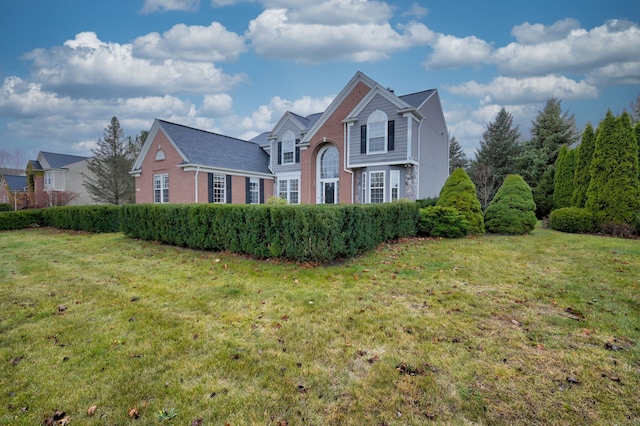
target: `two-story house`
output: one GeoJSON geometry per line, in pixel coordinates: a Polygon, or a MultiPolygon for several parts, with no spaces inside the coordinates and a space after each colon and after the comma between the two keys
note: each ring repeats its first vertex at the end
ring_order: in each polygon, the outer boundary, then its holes
{"type": "Polygon", "coordinates": [[[91,198],[89,193],[83,185],[86,175],[90,175],[87,165],[91,157],[45,152],[40,152],[35,160],[30,160],[27,165],[26,172],[29,187],[33,194],[33,204],[38,208],[65,205],[78,205],[97,204],[91,198]]]}
{"type": "Polygon", "coordinates": [[[405,198],[412,200],[437,196],[448,175],[448,133],[439,97],[435,89],[399,96],[358,71],[325,111],[304,117],[289,111],[283,115],[271,132],[263,133],[249,142],[156,120],[132,172],[136,178],[136,202],[223,202],[248,203],[252,177],[260,189],[259,194],[275,194],[293,204],[379,203],[405,198]],[[213,191],[234,191],[239,186],[248,196],[206,196],[213,191]],[[198,184],[200,171],[206,173],[209,184],[198,184]],[[179,197],[164,198],[157,195],[164,190],[169,194],[177,192],[179,197]],[[188,176],[179,172],[191,172],[188,176]]]}

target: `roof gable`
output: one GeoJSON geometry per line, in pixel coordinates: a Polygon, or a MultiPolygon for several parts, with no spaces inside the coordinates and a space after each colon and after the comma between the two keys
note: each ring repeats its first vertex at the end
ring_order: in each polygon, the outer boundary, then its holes
{"type": "Polygon", "coordinates": [[[64,168],[69,165],[89,159],[90,157],[62,154],[49,152],[45,152],[41,151],[38,156],[37,161],[39,162],[43,169],[59,169],[64,168]]]}
{"type": "Polygon", "coordinates": [[[9,191],[24,191],[27,186],[27,180],[26,176],[10,175],[4,175],[3,177],[7,184],[9,191]]]}
{"type": "Polygon", "coordinates": [[[372,89],[356,106],[343,121],[350,121],[355,120],[365,107],[372,101],[375,96],[380,95],[399,110],[409,110],[414,109],[412,106],[397,96],[391,91],[377,84],[372,89]]]}

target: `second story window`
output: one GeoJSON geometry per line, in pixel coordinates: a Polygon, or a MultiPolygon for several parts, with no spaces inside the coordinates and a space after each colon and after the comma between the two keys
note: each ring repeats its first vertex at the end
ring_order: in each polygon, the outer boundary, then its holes
{"type": "Polygon", "coordinates": [[[379,153],[386,152],[387,121],[387,117],[385,113],[378,110],[370,115],[367,121],[368,134],[367,143],[367,153],[379,153]]]}
{"type": "Polygon", "coordinates": [[[288,131],[283,135],[282,144],[282,164],[290,164],[294,163],[295,145],[295,136],[293,132],[288,131]]]}

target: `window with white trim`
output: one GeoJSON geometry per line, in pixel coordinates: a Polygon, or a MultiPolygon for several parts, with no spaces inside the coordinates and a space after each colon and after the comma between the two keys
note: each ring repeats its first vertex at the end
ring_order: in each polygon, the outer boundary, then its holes
{"type": "Polygon", "coordinates": [[[362,175],[362,198],[361,202],[364,203],[368,202],[367,201],[367,196],[366,198],[367,191],[366,176],[367,176],[366,172],[363,172],[362,175]]]}
{"type": "Polygon", "coordinates": [[[400,170],[391,170],[390,173],[390,201],[398,200],[400,196],[400,170]]]}
{"type": "Polygon", "coordinates": [[[369,185],[369,203],[384,203],[384,191],[385,171],[379,171],[377,172],[370,172],[369,175],[370,182],[369,185]]]}
{"type": "Polygon", "coordinates": [[[154,182],[154,203],[169,203],[169,176],[167,172],[163,174],[158,174],[153,176],[154,182]]]}
{"type": "Polygon", "coordinates": [[[217,173],[213,173],[213,203],[226,203],[226,175],[217,173]]]}
{"type": "Polygon", "coordinates": [[[288,131],[283,135],[282,144],[282,164],[290,164],[294,163],[295,157],[295,136],[292,131],[288,131]]]}
{"type": "Polygon", "coordinates": [[[162,150],[158,150],[156,153],[155,157],[155,161],[160,161],[165,160],[165,155],[163,151],[162,150]]]}
{"type": "Polygon", "coordinates": [[[45,189],[48,189],[52,187],[53,185],[53,172],[51,171],[45,171],[44,178],[44,185],[45,189]]]}
{"type": "Polygon", "coordinates": [[[279,197],[286,200],[290,204],[299,204],[299,179],[278,179],[278,193],[279,197]]]}
{"type": "Polygon", "coordinates": [[[384,112],[377,110],[368,117],[367,124],[367,153],[384,153],[387,149],[387,116],[384,112]]]}
{"type": "Polygon", "coordinates": [[[260,196],[259,191],[260,187],[259,182],[259,178],[250,178],[249,185],[249,193],[250,203],[253,204],[259,204],[260,200],[260,196]]]}

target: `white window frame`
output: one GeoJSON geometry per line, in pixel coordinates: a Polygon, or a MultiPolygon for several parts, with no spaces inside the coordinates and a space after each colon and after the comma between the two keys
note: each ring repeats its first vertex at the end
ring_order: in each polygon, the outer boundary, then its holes
{"type": "Polygon", "coordinates": [[[282,142],[282,153],[281,164],[295,164],[295,136],[292,131],[288,131],[283,135],[282,142]]]}
{"type": "Polygon", "coordinates": [[[387,114],[380,110],[377,110],[370,114],[367,120],[367,133],[366,137],[367,141],[367,154],[379,154],[387,152],[388,122],[387,114]],[[382,149],[372,149],[372,139],[376,139],[376,142],[382,140],[382,149]]]}
{"type": "Polygon", "coordinates": [[[258,178],[252,177],[249,182],[250,204],[259,204],[260,200],[260,179],[258,178]]]}
{"type": "Polygon", "coordinates": [[[226,175],[218,173],[213,173],[213,203],[222,204],[226,203],[226,175]]]}
{"type": "Polygon", "coordinates": [[[154,199],[154,203],[160,204],[164,204],[169,202],[169,174],[167,173],[153,175],[154,199]]]}
{"type": "Polygon", "coordinates": [[[381,203],[385,202],[385,171],[370,171],[369,174],[369,187],[368,191],[369,203],[381,203]],[[373,190],[375,190],[381,194],[382,200],[378,201],[379,200],[373,201],[374,196],[373,198],[372,194],[373,190]],[[373,187],[374,181],[378,180],[381,174],[381,181],[382,185],[373,187]]]}
{"type": "Polygon", "coordinates": [[[362,174],[362,198],[361,202],[364,204],[365,203],[367,203],[367,191],[368,193],[367,186],[367,174],[368,173],[364,172],[362,174]]]}
{"type": "Polygon", "coordinates": [[[300,181],[297,177],[295,178],[278,178],[278,196],[286,200],[290,204],[300,204],[300,181]]]}
{"type": "Polygon", "coordinates": [[[400,170],[390,170],[390,182],[389,186],[390,190],[389,199],[391,202],[400,198],[400,170]]]}

